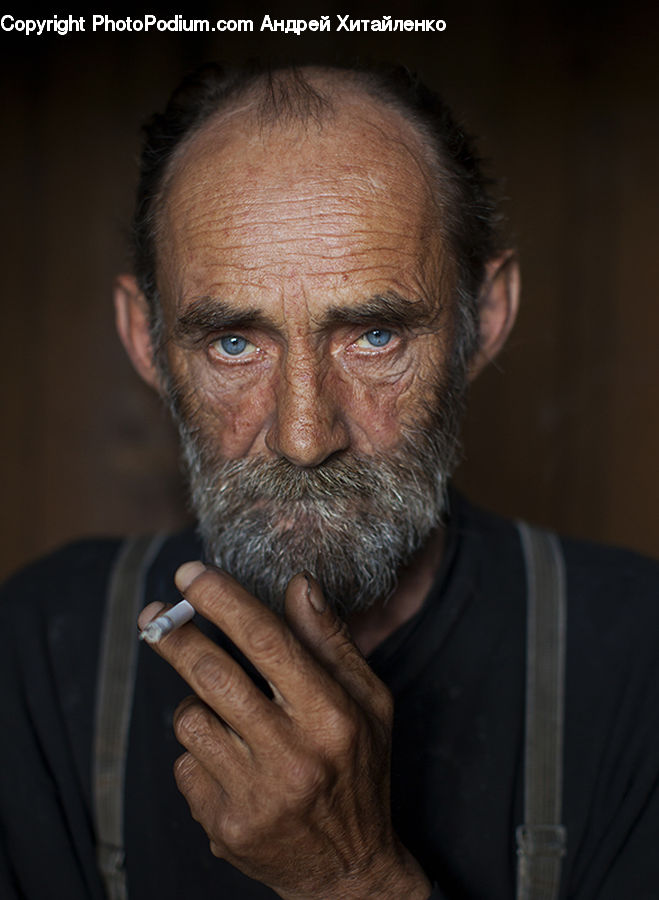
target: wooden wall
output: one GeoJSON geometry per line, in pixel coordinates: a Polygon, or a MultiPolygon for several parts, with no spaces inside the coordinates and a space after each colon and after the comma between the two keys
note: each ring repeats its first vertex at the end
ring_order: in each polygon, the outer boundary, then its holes
{"type": "MultiPolygon", "coordinates": [[[[503,513],[522,515],[568,532],[659,553],[659,418],[657,411],[659,308],[659,207],[658,12],[648,4],[473,5],[450,0],[446,3],[412,2],[378,12],[447,19],[444,34],[413,34],[215,35],[78,35],[32,38],[0,33],[2,217],[2,508],[1,574],[71,537],[176,526],[185,516],[172,433],[164,412],[132,372],[114,335],[110,301],[112,275],[126,266],[124,233],[130,214],[140,122],[161,103],[182,72],[206,58],[241,59],[257,55],[326,60],[351,55],[399,60],[420,69],[463,113],[469,129],[483,135],[481,146],[494,174],[503,177],[509,217],[523,265],[524,295],[520,321],[502,358],[475,386],[465,432],[466,458],[457,480],[474,499],[503,513]]],[[[320,9],[271,3],[270,14],[310,17],[321,14],[372,15],[373,5],[327,3],[320,9]]],[[[264,8],[201,3],[185,15],[253,17],[258,30],[264,8]]]]}

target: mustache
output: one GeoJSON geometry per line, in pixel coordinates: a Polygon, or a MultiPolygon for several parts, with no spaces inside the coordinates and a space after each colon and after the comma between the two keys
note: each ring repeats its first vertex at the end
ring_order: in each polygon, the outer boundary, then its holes
{"type": "Polygon", "coordinates": [[[368,471],[364,464],[354,459],[348,459],[326,461],[323,466],[312,469],[305,469],[297,467],[284,458],[273,460],[241,460],[225,463],[222,467],[219,491],[222,492],[224,479],[232,481],[237,488],[245,490],[250,496],[257,495],[265,499],[276,499],[284,501],[323,500],[336,496],[337,492],[348,491],[371,497],[375,489],[375,482],[381,479],[373,477],[373,471],[368,471]]]}
{"type": "Polygon", "coordinates": [[[428,499],[429,479],[428,454],[419,451],[418,445],[412,454],[409,447],[404,447],[394,454],[365,457],[350,453],[328,459],[320,467],[302,468],[283,458],[270,459],[261,457],[221,461],[212,466],[214,477],[205,487],[205,492],[211,492],[221,504],[224,495],[230,494],[234,503],[239,496],[246,503],[290,503],[319,504],[349,502],[357,499],[374,500],[386,493],[389,503],[399,507],[407,506],[410,501],[428,499]]]}

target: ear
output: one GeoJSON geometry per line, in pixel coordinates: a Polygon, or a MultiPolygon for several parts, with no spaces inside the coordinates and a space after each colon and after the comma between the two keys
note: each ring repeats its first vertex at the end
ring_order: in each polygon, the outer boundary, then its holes
{"type": "Polygon", "coordinates": [[[122,343],[134,367],[145,382],[160,393],[161,389],[161,382],[155,360],[149,325],[149,313],[148,302],[138,286],[135,277],[126,273],[116,278],[114,289],[115,323],[122,343]]]}
{"type": "Polygon", "coordinates": [[[469,380],[475,379],[485,366],[493,360],[502,348],[515,322],[519,304],[521,282],[518,262],[514,252],[510,250],[489,261],[486,265],[485,279],[479,297],[480,323],[480,333],[479,346],[470,364],[469,371],[469,380]]]}

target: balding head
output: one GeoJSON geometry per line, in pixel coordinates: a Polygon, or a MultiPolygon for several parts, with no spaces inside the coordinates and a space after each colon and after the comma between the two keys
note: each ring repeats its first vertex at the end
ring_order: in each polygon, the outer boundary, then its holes
{"type": "MultiPolygon", "coordinates": [[[[157,275],[161,303],[173,307],[191,291],[198,297],[208,294],[220,259],[222,272],[236,282],[214,286],[213,295],[227,295],[240,281],[251,288],[267,284],[271,295],[287,296],[304,289],[311,296],[316,290],[340,298],[342,285],[358,273],[361,295],[379,295],[387,289],[426,304],[428,316],[438,320],[455,279],[441,226],[445,217],[437,203],[436,166],[425,142],[397,110],[382,105],[341,79],[314,69],[307,84],[315,92],[324,91],[325,102],[310,115],[308,105],[298,114],[269,116],[261,87],[215,114],[179,146],[163,180],[157,215],[157,275]]],[[[240,301],[249,305],[247,293],[240,301]]]]}
{"type": "MultiPolygon", "coordinates": [[[[498,252],[494,209],[472,148],[440,99],[405,71],[309,67],[297,68],[230,70],[208,65],[183,82],[173,95],[163,115],[156,115],[148,127],[134,225],[134,254],[137,279],[149,303],[156,344],[161,323],[157,287],[157,236],[162,200],[166,197],[168,184],[197,137],[224,122],[228,138],[235,122],[266,139],[276,131],[288,130],[289,143],[276,151],[282,161],[294,159],[297,147],[289,139],[332,129],[349,112],[372,123],[371,138],[379,128],[382,136],[402,144],[428,186],[434,215],[433,222],[451,260],[456,318],[455,354],[465,366],[477,347],[478,325],[477,301],[487,262],[498,252]]],[[[220,129],[213,133],[221,139],[220,129]]]]}

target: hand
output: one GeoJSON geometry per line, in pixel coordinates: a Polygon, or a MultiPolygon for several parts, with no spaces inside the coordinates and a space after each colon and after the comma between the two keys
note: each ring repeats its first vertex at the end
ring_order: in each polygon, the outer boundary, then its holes
{"type": "MultiPolygon", "coordinates": [[[[346,628],[325,605],[319,586],[309,576],[298,575],[289,583],[285,600],[285,620],[270,611],[225,573],[190,562],[177,571],[177,585],[196,610],[223,630],[270,684],[274,699],[266,698],[236,662],[190,623],[159,641],[154,648],[179,671],[197,695],[183,702],[175,714],[175,734],[187,751],[174,766],[177,784],[209,838],[212,852],[277,891],[284,900],[394,898],[426,899],[432,889],[421,868],[393,834],[390,813],[389,782],[392,700],[387,688],[377,678],[350,639],[346,628]]],[[[147,606],[140,617],[141,628],[154,616],[147,606]]]]}

